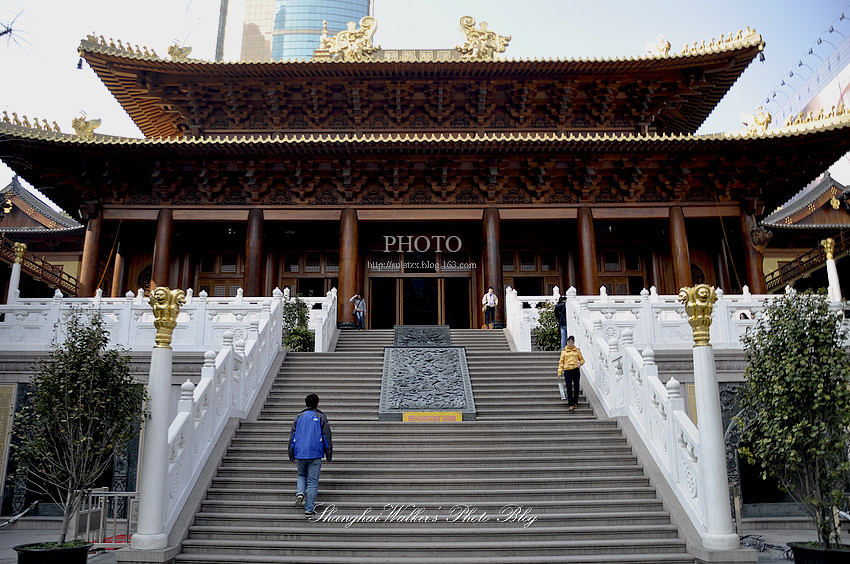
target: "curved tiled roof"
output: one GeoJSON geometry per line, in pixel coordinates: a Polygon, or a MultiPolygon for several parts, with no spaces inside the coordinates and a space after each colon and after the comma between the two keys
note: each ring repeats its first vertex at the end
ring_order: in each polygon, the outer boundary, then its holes
{"type": "Polygon", "coordinates": [[[176,121],[186,110],[181,103],[149,95],[152,83],[175,85],[201,80],[238,84],[253,80],[335,81],[357,79],[376,80],[422,79],[427,80],[460,79],[475,80],[591,77],[595,80],[617,79],[624,85],[635,84],[647,78],[666,76],[669,81],[662,90],[677,91],[687,87],[690,73],[700,75],[693,80],[701,81],[698,92],[687,92],[676,100],[677,109],[664,108],[660,111],[681,131],[695,131],[765,44],[759,34],[753,34],[740,39],[678,54],[592,59],[500,59],[489,61],[386,61],[352,62],[304,60],[292,61],[217,62],[190,59],[174,61],[108,46],[89,39],[81,41],[79,51],[146,136],[175,136],[181,134],[176,121]]]}
{"type": "Polygon", "coordinates": [[[18,197],[47,219],[60,226],[55,228],[6,228],[3,232],[34,231],[57,231],[76,230],[82,227],[81,224],[65,213],[56,210],[23,186],[19,181],[17,176],[14,176],[10,184],[0,191],[5,198],[7,194],[12,194],[18,197]]]}

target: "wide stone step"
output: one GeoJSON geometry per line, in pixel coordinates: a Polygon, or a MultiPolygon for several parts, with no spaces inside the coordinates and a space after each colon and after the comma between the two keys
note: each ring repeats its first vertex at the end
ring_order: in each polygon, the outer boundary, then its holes
{"type": "Polygon", "coordinates": [[[234,554],[263,556],[300,555],[303,561],[325,562],[324,556],[335,554],[352,556],[387,557],[411,557],[428,558],[435,553],[445,557],[462,557],[471,553],[480,556],[511,556],[520,551],[539,551],[541,555],[551,551],[561,554],[579,554],[610,555],[643,553],[650,551],[654,554],[683,553],[686,545],[682,539],[663,539],[649,538],[629,539],[625,542],[617,539],[568,540],[554,539],[524,541],[513,540],[503,541],[475,541],[459,544],[455,541],[449,540],[412,543],[408,541],[380,541],[352,539],[335,540],[325,539],[318,546],[315,539],[301,541],[238,539],[229,539],[225,544],[213,539],[198,539],[190,538],[183,541],[183,553],[204,552],[208,554],[234,554]]]}
{"type": "MultiPolygon", "coordinates": [[[[653,516],[666,516],[669,520],[669,513],[663,509],[663,503],[655,498],[631,500],[628,506],[622,506],[622,499],[536,500],[533,510],[536,515],[564,516],[569,518],[587,516],[603,515],[602,519],[617,520],[620,516],[627,518],[653,516]]],[[[292,517],[293,501],[291,496],[284,499],[248,500],[207,499],[202,502],[200,515],[206,513],[247,514],[275,514],[286,520],[292,517]]],[[[385,506],[384,502],[371,506],[364,505],[360,500],[345,500],[335,499],[333,503],[335,507],[350,513],[361,512],[368,507],[381,508],[385,506]]],[[[405,499],[396,499],[395,504],[401,506],[422,508],[433,513],[445,507],[444,501],[422,501],[415,503],[405,499]]],[[[504,500],[478,500],[475,507],[490,513],[498,513],[506,504],[504,500]]],[[[295,515],[300,518],[296,511],[295,515]]]]}
{"type": "MultiPolygon", "coordinates": [[[[524,454],[522,461],[527,471],[529,463],[534,463],[536,468],[559,468],[572,469],[596,467],[631,466],[637,465],[637,457],[626,452],[625,454],[570,454],[542,456],[524,454]]],[[[441,457],[437,460],[431,457],[389,457],[381,457],[381,463],[394,469],[415,470],[429,470],[435,468],[449,467],[452,472],[472,471],[497,472],[514,466],[496,467],[491,465],[488,459],[472,460],[465,456],[441,457]]],[[[222,458],[221,469],[231,466],[242,467],[263,467],[279,465],[284,452],[281,448],[278,455],[264,454],[254,454],[230,452],[222,458]]],[[[349,466],[374,470],[373,465],[363,466],[366,460],[337,457],[332,464],[332,469],[348,468],[349,466]]]]}
{"type": "MultiPolygon", "coordinates": [[[[344,524],[362,513],[346,515],[321,507],[314,518],[308,521],[302,516],[301,526],[290,524],[284,530],[279,526],[260,525],[254,526],[196,525],[189,528],[192,539],[219,539],[227,542],[248,540],[290,542],[311,541],[332,542],[360,541],[379,536],[382,542],[407,542],[414,544],[429,542],[454,542],[473,543],[513,541],[517,543],[542,542],[554,538],[568,538],[572,541],[593,540],[603,541],[628,540],[652,538],[665,541],[676,538],[677,530],[673,525],[651,524],[631,525],[618,522],[617,526],[573,526],[538,523],[534,514],[523,514],[520,507],[518,516],[513,516],[514,508],[503,514],[490,515],[479,510],[462,508],[453,508],[431,514],[407,512],[397,515],[401,522],[356,524],[347,528],[344,524]],[[420,526],[420,520],[437,520],[441,527],[420,526]],[[465,523],[464,518],[487,520],[480,524],[476,521],[465,523]],[[401,519],[414,519],[407,523],[401,519]]],[[[390,511],[379,512],[364,517],[380,518],[380,514],[393,515],[390,511]]]]}
{"type": "MultiPolygon", "coordinates": [[[[332,491],[326,488],[322,480],[318,502],[323,503],[337,503],[344,500],[356,501],[364,505],[382,506],[395,500],[418,504],[424,501],[433,501],[440,500],[442,506],[451,506],[462,503],[471,503],[476,504],[487,501],[505,504],[507,500],[519,505],[529,505],[533,506],[543,500],[556,501],[560,502],[585,499],[589,496],[602,500],[619,500],[623,506],[628,506],[635,499],[655,499],[655,489],[649,486],[625,486],[621,485],[602,487],[565,487],[502,489],[459,489],[448,494],[442,490],[416,488],[375,490],[371,487],[366,489],[354,489],[349,486],[332,491]]],[[[295,493],[295,480],[291,479],[285,488],[267,488],[239,487],[215,483],[208,491],[208,499],[249,500],[269,500],[292,499],[295,493]]],[[[414,483],[410,486],[419,486],[414,483]]]]}
{"type": "MultiPolygon", "coordinates": [[[[529,527],[548,526],[567,526],[577,528],[590,527],[608,529],[615,522],[616,526],[631,527],[649,525],[662,525],[677,530],[669,524],[669,513],[662,511],[632,512],[583,512],[542,512],[535,507],[527,518],[533,517],[536,521],[529,527]]],[[[238,512],[235,508],[227,507],[225,511],[217,512],[204,509],[196,515],[194,525],[204,527],[268,527],[285,528],[287,533],[293,527],[298,527],[304,524],[303,510],[288,503],[274,512],[259,513],[253,512],[238,512]]],[[[413,505],[367,507],[341,506],[334,504],[333,509],[335,513],[353,521],[353,516],[366,515],[370,525],[391,527],[400,522],[401,518],[420,510],[422,515],[436,517],[445,515],[446,519],[436,519],[416,522],[416,526],[431,529],[444,527],[452,509],[439,506],[428,507],[413,505]],[[395,514],[395,508],[401,509],[395,514]]],[[[489,527],[489,521],[498,520],[500,515],[507,516],[514,507],[507,505],[484,508],[477,506],[478,510],[487,514],[491,518],[486,522],[463,523],[468,527],[485,529],[489,527]]],[[[350,526],[360,526],[361,522],[355,521],[350,526]]],[[[327,509],[320,506],[319,516],[327,509]]],[[[311,522],[307,529],[314,529],[311,522]]],[[[344,526],[349,521],[341,520],[344,526]]]]}
{"type": "MultiPolygon", "coordinates": [[[[612,486],[624,488],[649,487],[649,478],[641,475],[629,476],[529,476],[520,481],[507,477],[491,477],[477,476],[473,477],[455,476],[450,481],[442,478],[418,477],[414,480],[409,476],[388,478],[355,477],[345,478],[329,472],[321,480],[322,491],[333,496],[336,491],[363,488],[373,488],[377,491],[393,490],[400,491],[433,488],[433,493],[445,496],[446,492],[473,491],[483,489],[504,491],[506,495],[514,495],[516,486],[520,483],[531,491],[551,489],[605,489],[612,486]]],[[[212,482],[213,487],[224,489],[265,489],[280,490],[293,485],[292,473],[280,471],[263,477],[249,476],[216,476],[212,482]]]]}
{"type": "MultiPolygon", "coordinates": [[[[421,557],[379,556],[368,556],[368,564],[560,564],[693,564],[694,558],[684,553],[673,552],[662,554],[645,553],[596,555],[592,554],[565,554],[549,552],[544,554],[499,556],[459,556],[443,557],[433,550],[425,559],[421,557]]],[[[248,555],[230,554],[184,553],[176,557],[175,562],[202,564],[225,564],[234,563],[257,564],[303,564],[304,559],[297,555],[248,555]]],[[[365,556],[340,556],[327,554],[322,556],[320,561],[325,564],[363,564],[365,556]]]]}
{"type": "MultiPolygon", "coordinates": [[[[553,466],[543,466],[535,469],[531,476],[527,467],[507,467],[503,468],[483,467],[466,470],[485,481],[495,481],[493,475],[502,480],[512,479],[534,484],[534,476],[556,476],[555,483],[562,479],[568,480],[586,478],[592,476],[609,478],[614,477],[630,478],[644,476],[641,466],[588,466],[575,467],[553,466]]],[[[329,479],[359,481],[366,479],[373,481],[390,482],[404,478],[411,482],[411,470],[407,468],[377,468],[373,466],[341,466],[334,464],[324,464],[322,472],[322,480],[329,479]]],[[[264,479],[292,479],[293,470],[278,463],[272,466],[267,465],[229,464],[225,462],[217,469],[216,478],[248,478],[261,474],[264,479]]],[[[447,480],[455,480],[461,471],[435,465],[420,469],[431,478],[441,478],[447,480]]]]}

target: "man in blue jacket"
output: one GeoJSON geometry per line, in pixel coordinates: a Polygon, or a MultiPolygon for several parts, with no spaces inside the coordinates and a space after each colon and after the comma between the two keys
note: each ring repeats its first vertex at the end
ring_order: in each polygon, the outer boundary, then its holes
{"type": "Polygon", "coordinates": [[[298,471],[297,490],[295,502],[296,506],[304,505],[306,517],[315,514],[315,501],[317,496],[319,479],[323,455],[330,463],[332,458],[332,438],[331,431],[327,418],[323,412],[318,409],[319,397],[315,394],[309,394],[305,399],[306,408],[300,412],[293,422],[288,450],[290,462],[296,462],[298,471]]]}

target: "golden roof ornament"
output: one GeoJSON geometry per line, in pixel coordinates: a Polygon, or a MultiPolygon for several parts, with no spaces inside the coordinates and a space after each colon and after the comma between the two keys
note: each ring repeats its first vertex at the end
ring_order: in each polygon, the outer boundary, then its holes
{"type": "Polygon", "coordinates": [[[712,321],[711,316],[714,304],[717,298],[715,288],[706,284],[700,284],[693,287],[681,287],[678,299],[684,304],[688,315],[688,319],[693,331],[694,347],[701,346],[710,346],[710,326],[712,321]]]}
{"type": "Polygon", "coordinates": [[[463,16],[460,20],[460,29],[464,33],[466,40],[464,44],[455,47],[461,54],[461,58],[465,60],[493,60],[495,57],[495,53],[504,53],[512,36],[501,36],[487,29],[487,22],[482,21],[480,24],[480,29],[475,29],[475,19],[470,16],[463,16]]]}
{"type": "Polygon", "coordinates": [[[837,106],[832,106],[829,111],[822,108],[816,112],[809,111],[805,114],[801,113],[798,116],[790,115],[787,119],[784,126],[800,125],[833,118],[846,115],[850,115],[850,111],[844,107],[842,102],[837,106]]]}
{"type": "Polygon", "coordinates": [[[658,56],[668,56],[671,48],[671,44],[666,38],[665,34],[662,33],[658,35],[656,43],[646,43],[645,46],[648,52],[653,55],[658,56]]]}
{"type": "Polygon", "coordinates": [[[820,244],[823,248],[826,255],[827,260],[834,260],[835,243],[834,239],[830,238],[825,239],[820,241],[820,244]]]}
{"type": "Polygon", "coordinates": [[[755,114],[741,114],[740,117],[741,121],[747,126],[747,133],[751,135],[766,133],[768,126],[772,120],[771,114],[760,105],[756,109],[755,114]]]}
{"type": "Polygon", "coordinates": [[[176,62],[180,62],[188,60],[188,57],[192,50],[192,46],[180,46],[179,42],[175,41],[173,45],[169,46],[167,51],[172,60],[176,62]]]}
{"type": "Polygon", "coordinates": [[[101,125],[101,119],[85,120],[86,114],[84,113],[80,116],[72,119],[72,126],[77,136],[84,139],[89,139],[93,137],[94,130],[101,125]]]}
{"type": "Polygon", "coordinates": [[[829,202],[831,206],[834,210],[838,210],[840,207],[841,203],[839,199],[834,195],[830,198],[829,202]]]}
{"type": "Polygon", "coordinates": [[[327,38],[327,31],[326,22],[324,23],[323,34],[320,40],[319,51],[326,50],[330,57],[339,58],[346,62],[360,62],[372,60],[372,55],[381,48],[373,46],[372,39],[377,27],[377,20],[370,16],[365,16],[359,20],[359,30],[354,22],[348,22],[347,29],[338,33],[331,38],[327,38]]]}
{"type": "Polygon", "coordinates": [[[171,343],[173,331],[176,326],[179,313],[180,307],[185,304],[185,294],[183,290],[178,289],[172,290],[167,287],[159,286],[153,292],[149,302],[152,307],[155,318],[154,325],[156,329],[155,348],[171,348],[171,343]]]}
{"type": "Polygon", "coordinates": [[[745,40],[758,35],[757,31],[747,26],[745,30],[739,29],[737,33],[729,33],[727,37],[722,33],[716,41],[713,37],[708,43],[704,41],[686,45],[681,51],[680,55],[693,55],[705,53],[705,52],[724,47],[728,47],[737,42],[745,40]]]}
{"type": "Polygon", "coordinates": [[[14,263],[18,264],[22,263],[27,250],[26,244],[21,242],[15,242],[13,246],[14,254],[14,263]]]}

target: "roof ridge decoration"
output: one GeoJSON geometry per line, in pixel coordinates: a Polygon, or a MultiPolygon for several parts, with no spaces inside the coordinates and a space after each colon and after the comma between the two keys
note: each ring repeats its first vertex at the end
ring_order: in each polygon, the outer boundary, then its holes
{"type": "Polygon", "coordinates": [[[137,43],[135,46],[135,51],[129,41],[125,46],[119,39],[117,42],[110,37],[108,43],[103,35],[96,36],[94,31],[91,34],[87,35],[87,40],[92,43],[97,44],[124,52],[129,54],[147,57],[160,58],[158,54],[152,49],[149,50],[145,45],[141,49],[137,43]]]}
{"type": "Polygon", "coordinates": [[[315,51],[314,60],[327,60],[339,58],[346,62],[360,62],[372,60],[375,52],[381,49],[372,45],[372,39],[377,27],[377,19],[371,16],[365,16],[359,20],[360,29],[356,29],[354,21],[348,22],[347,29],[337,33],[332,37],[328,37],[327,30],[327,21],[323,20],[323,29],[320,41],[319,48],[315,51]]]}
{"type": "Polygon", "coordinates": [[[188,60],[188,56],[192,50],[192,46],[181,46],[178,41],[175,41],[173,45],[169,46],[167,51],[172,60],[180,62],[188,60]]]}
{"type": "Polygon", "coordinates": [[[754,114],[740,114],[740,119],[747,127],[747,134],[752,135],[763,134],[767,132],[768,125],[772,122],[772,115],[763,106],[759,105],[756,109],[754,114]]]}
{"type": "Polygon", "coordinates": [[[5,123],[47,131],[61,132],[62,131],[54,119],[52,126],[43,118],[40,120],[44,123],[39,125],[39,118],[33,116],[33,121],[31,124],[26,115],[22,115],[22,119],[19,119],[16,112],[12,112],[12,118],[10,119],[7,112],[4,109],[2,120],[5,123]]]}
{"type": "Polygon", "coordinates": [[[740,41],[744,41],[758,35],[756,30],[747,26],[746,29],[739,29],[737,34],[729,33],[728,38],[721,34],[717,40],[711,39],[707,45],[704,40],[700,43],[696,42],[686,45],[681,51],[680,55],[693,55],[702,54],[713,50],[717,48],[728,47],[732,44],[740,41]]]}
{"type": "Polygon", "coordinates": [[[101,119],[86,120],[86,115],[84,111],[81,116],[75,117],[72,121],[72,126],[75,130],[76,136],[85,139],[91,139],[94,135],[93,131],[101,125],[101,119]]]}
{"type": "Polygon", "coordinates": [[[810,111],[805,114],[801,113],[797,116],[791,115],[788,117],[783,127],[812,123],[818,121],[830,119],[847,114],[850,114],[850,110],[846,109],[842,102],[837,106],[832,106],[828,112],[823,107],[816,113],[810,111]]]}
{"type": "Polygon", "coordinates": [[[463,60],[469,60],[486,61],[495,59],[495,53],[504,53],[512,36],[502,36],[487,29],[488,23],[482,20],[479,29],[475,29],[475,19],[470,16],[462,16],[459,22],[460,28],[466,39],[463,45],[458,45],[454,48],[459,51],[463,60]]]}

